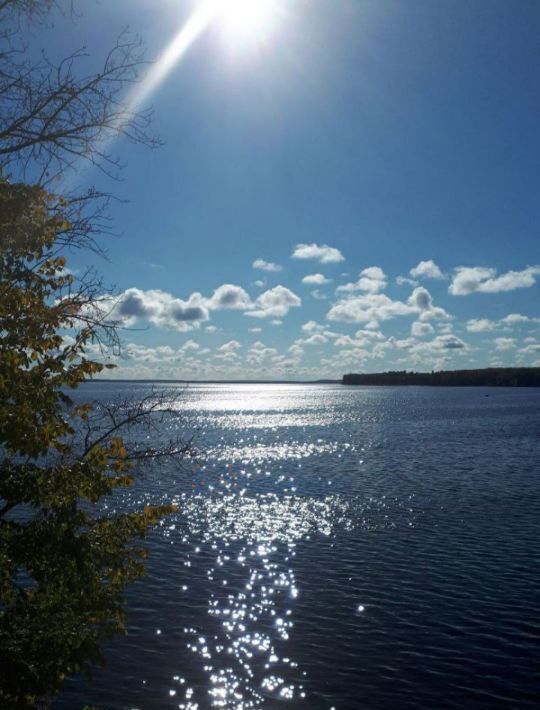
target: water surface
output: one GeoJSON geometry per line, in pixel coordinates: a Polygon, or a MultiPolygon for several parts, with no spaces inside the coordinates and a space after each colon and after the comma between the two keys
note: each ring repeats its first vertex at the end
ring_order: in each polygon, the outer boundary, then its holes
{"type": "MultiPolygon", "coordinates": [[[[108,667],[97,671],[92,685],[73,679],[54,707],[63,710],[90,704],[111,710],[173,708],[189,710],[305,707],[310,709],[537,708],[540,641],[539,525],[540,513],[540,391],[529,389],[455,388],[361,388],[326,385],[200,385],[182,388],[178,416],[166,420],[159,435],[165,441],[177,431],[196,432],[200,458],[180,469],[165,464],[143,471],[138,484],[116,503],[129,508],[148,502],[176,502],[180,510],[150,535],[148,575],[129,589],[129,635],[107,645],[108,667]]],[[[91,383],[76,396],[108,401],[128,393],[144,397],[148,384],[91,383]]]]}

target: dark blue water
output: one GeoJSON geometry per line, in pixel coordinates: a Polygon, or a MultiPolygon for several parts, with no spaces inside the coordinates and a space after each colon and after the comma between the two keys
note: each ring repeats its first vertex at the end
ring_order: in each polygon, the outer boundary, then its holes
{"type": "MultiPolygon", "coordinates": [[[[130,588],[129,635],[107,645],[108,668],[97,670],[92,684],[72,679],[55,709],[76,708],[88,703],[104,708],[182,708],[188,710],[299,707],[318,709],[538,708],[540,641],[540,391],[528,389],[348,388],[337,386],[192,386],[182,393],[179,418],[164,423],[160,436],[165,440],[176,431],[196,432],[201,458],[179,470],[166,464],[142,471],[139,483],[118,502],[130,508],[148,502],[176,501],[180,511],[151,534],[148,576],[130,588]]],[[[78,396],[108,400],[127,392],[142,397],[147,385],[90,384],[78,396]]]]}

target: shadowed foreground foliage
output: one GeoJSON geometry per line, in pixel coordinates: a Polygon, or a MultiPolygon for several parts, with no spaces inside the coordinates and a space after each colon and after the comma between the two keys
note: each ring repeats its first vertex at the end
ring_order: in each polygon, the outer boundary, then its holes
{"type": "Polygon", "coordinates": [[[103,365],[85,358],[85,346],[98,335],[99,324],[85,314],[87,294],[71,291],[73,278],[65,271],[65,258],[54,254],[58,233],[69,228],[62,211],[44,189],[0,181],[0,425],[0,669],[0,707],[28,707],[47,700],[60,688],[64,675],[89,670],[90,664],[102,662],[100,642],[125,629],[124,587],[142,574],[145,549],[131,541],[144,536],[148,528],[173,509],[169,507],[146,507],[143,511],[110,517],[101,514],[96,504],[102,497],[132,483],[134,463],[164,454],[175,455],[189,451],[189,444],[160,451],[127,446],[120,435],[164,408],[161,399],[151,396],[145,402],[100,413],[89,405],[75,406],[64,392],[103,370],[103,365]],[[84,318],[75,338],[64,339],[59,332],[68,325],[76,326],[78,314],[84,318]]]}
{"type": "Polygon", "coordinates": [[[134,463],[163,454],[174,455],[188,451],[190,446],[172,446],[164,452],[127,447],[121,437],[122,431],[141,423],[163,404],[156,396],[134,407],[97,412],[89,405],[75,406],[64,392],[102,370],[104,366],[85,357],[85,345],[98,334],[99,323],[92,324],[84,312],[85,302],[79,291],[71,293],[72,277],[65,272],[65,258],[54,254],[58,232],[69,228],[60,208],[51,209],[51,197],[41,188],[0,182],[0,443],[0,707],[26,707],[57,693],[66,674],[90,669],[90,664],[102,662],[100,642],[125,628],[124,587],[143,573],[144,548],[132,542],[173,508],[169,507],[146,507],[143,511],[110,517],[101,514],[95,505],[102,497],[132,483],[134,463]],[[59,331],[69,325],[76,325],[78,313],[84,316],[76,338],[63,339],[59,331]]]}
{"type": "Polygon", "coordinates": [[[47,707],[68,673],[88,672],[93,664],[102,662],[101,641],[125,630],[125,586],[142,574],[145,552],[140,542],[150,527],[173,510],[171,506],[147,507],[140,511],[105,515],[103,498],[132,483],[137,466],[164,456],[180,456],[191,451],[190,443],[172,441],[159,451],[141,445],[163,418],[179,416],[162,397],[153,394],[142,401],[108,406],[74,405],[68,391],[106,367],[89,356],[99,359],[101,345],[118,349],[118,336],[108,314],[113,302],[92,270],[75,278],[67,268],[64,255],[74,248],[102,252],[97,239],[110,232],[106,209],[110,196],[92,188],[55,195],[64,175],[85,162],[115,177],[122,164],[106,147],[116,135],[152,147],[160,143],[146,132],[151,114],[131,111],[124,101],[125,92],[144,67],[139,41],[122,34],[93,75],[85,72],[86,51],[78,50],[56,64],[40,53],[27,51],[33,38],[32,25],[52,26],[59,12],[74,12],[71,0],[0,0],[0,708],[47,707]]]}

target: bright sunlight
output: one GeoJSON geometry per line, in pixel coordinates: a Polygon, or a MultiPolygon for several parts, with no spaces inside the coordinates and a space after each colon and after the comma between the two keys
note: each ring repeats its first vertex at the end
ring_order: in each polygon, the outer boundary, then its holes
{"type": "Polygon", "coordinates": [[[209,0],[216,18],[228,40],[234,42],[255,42],[265,39],[274,28],[277,14],[277,0],[209,0]]]}

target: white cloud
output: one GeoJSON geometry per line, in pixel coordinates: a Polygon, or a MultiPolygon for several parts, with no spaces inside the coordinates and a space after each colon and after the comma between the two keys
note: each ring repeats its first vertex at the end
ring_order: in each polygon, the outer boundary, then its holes
{"type": "Polygon", "coordinates": [[[262,332],[262,328],[258,327],[248,328],[248,332],[253,333],[258,333],[262,332]]]}
{"type": "Polygon", "coordinates": [[[307,284],[318,285],[322,285],[330,283],[332,279],[329,279],[322,274],[318,273],[314,273],[316,274],[307,275],[302,279],[302,283],[307,284]]]}
{"type": "Polygon", "coordinates": [[[195,351],[200,349],[200,345],[196,342],[191,339],[188,339],[179,349],[179,351],[184,352],[191,351],[195,351]]]}
{"type": "Polygon", "coordinates": [[[533,318],[517,313],[512,313],[497,321],[493,321],[485,318],[467,320],[466,329],[470,332],[488,332],[496,330],[498,328],[510,329],[515,326],[525,323],[529,323],[540,322],[540,318],[533,318]]]}
{"type": "Polygon", "coordinates": [[[223,353],[233,352],[241,348],[241,344],[237,341],[236,340],[232,340],[228,342],[219,347],[219,351],[223,353]]]}
{"type": "Polygon", "coordinates": [[[283,286],[279,285],[267,291],[258,296],[255,302],[255,310],[246,312],[246,315],[259,318],[276,317],[281,317],[286,316],[290,308],[301,306],[301,299],[289,289],[283,286]]]}
{"type": "Polygon", "coordinates": [[[304,341],[298,341],[294,343],[289,347],[288,352],[292,355],[296,357],[300,357],[304,354],[304,350],[301,345],[300,343],[304,341]]]}
{"type": "Polygon", "coordinates": [[[442,333],[451,333],[453,329],[453,325],[451,323],[445,322],[447,323],[439,323],[438,326],[438,330],[442,333]]]}
{"type": "Polygon", "coordinates": [[[414,321],[411,327],[411,335],[416,337],[420,337],[431,334],[434,332],[433,326],[428,322],[414,321]]]}
{"type": "Polygon", "coordinates": [[[437,264],[432,260],[424,260],[426,261],[421,261],[409,271],[411,277],[415,278],[444,279],[445,275],[441,271],[437,264]]]}
{"type": "Polygon", "coordinates": [[[344,258],[339,249],[325,245],[318,245],[314,243],[310,244],[297,244],[293,252],[292,258],[299,259],[313,259],[317,260],[321,263],[332,263],[344,261],[344,258]]]}
{"type": "Polygon", "coordinates": [[[394,301],[384,294],[369,294],[350,298],[339,301],[333,305],[326,315],[328,320],[347,322],[351,323],[360,322],[375,324],[380,320],[386,320],[401,315],[408,315],[416,312],[415,308],[399,301],[394,301]]]}
{"type": "Polygon", "coordinates": [[[314,334],[305,339],[303,342],[308,345],[324,344],[328,342],[328,340],[325,336],[320,333],[314,333],[314,334]]]}
{"type": "Polygon", "coordinates": [[[531,318],[522,314],[512,313],[501,319],[500,323],[511,326],[516,325],[520,323],[531,322],[536,322],[540,321],[540,319],[536,318],[531,318]]]}
{"type": "Polygon", "coordinates": [[[420,311],[424,311],[432,309],[432,297],[430,293],[423,286],[417,286],[413,291],[408,299],[408,303],[416,308],[420,311]]]}
{"type": "Polygon", "coordinates": [[[372,331],[363,329],[359,329],[355,334],[354,338],[348,335],[340,335],[334,342],[334,346],[341,348],[358,348],[363,349],[372,344],[376,340],[384,339],[382,335],[379,331],[372,331]]]}
{"type": "Polygon", "coordinates": [[[431,344],[434,348],[446,350],[462,349],[466,349],[466,344],[463,340],[452,334],[442,335],[438,336],[431,341],[431,344]]]}
{"type": "Polygon", "coordinates": [[[349,297],[334,304],[327,314],[327,319],[346,322],[361,322],[366,323],[366,328],[377,329],[379,321],[384,321],[399,316],[418,315],[419,320],[424,321],[432,319],[450,319],[449,315],[444,309],[433,306],[432,297],[424,287],[416,287],[406,303],[393,300],[385,294],[377,293],[371,293],[361,296],[349,297]]]}
{"type": "Polygon", "coordinates": [[[397,285],[409,285],[414,287],[418,285],[418,283],[416,280],[406,277],[401,276],[397,276],[395,280],[397,285]]]}
{"type": "Polygon", "coordinates": [[[174,297],[170,294],[159,290],[151,290],[145,291],[135,288],[130,288],[120,295],[114,306],[110,315],[112,319],[118,318],[125,325],[132,325],[138,320],[146,320],[155,325],[180,331],[186,331],[198,326],[209,318],[208,308],[200,293],[193,293],[187,301],[174,297]]]}
{"type": "Polygon", "coordinates": [[[516,339],[514,338],[499,337],[495,339],[495,344],[496,350],[505,351],[514,348],[516,343],[516,339]]]}
{"type": "Polygon", "coordinates": [[[345,292],[364,291],[370,293],[377,293],[383,290],[387,286],[386,276],[383,270],[380,267],[374,266],[372,267],[368,267],[361,271],[357,282],[353,283],[349,283],[338,287],[335,292],[345,292]]]}
{"type": "Polygon", "coordinates": [[[261,270],[268,272],[280,272],[283,268],[282,266],[273,262],[268,262],[261,258],[257,258],[252,264],[253,268],[261,270]]]}
{"type": "Polygon", "coordinates": [[[211,298],[206,301],[207,307],[211,310],[246,310],[254,307],[248,294],[242,287],[231,284],[224,284],[216,288],[211,298]]]}
{"type": "Polygon", "coordinates": [[[480,319],[471,319],[467,321],[466,326],[467,331],[472,332],[486,332],[493,331],[496,327],[497,324],[489,319],[482,318],[480,319]]]}
{"type": "Polygon", "coordinates": [[[279,354],[275,348],[267,347],[264,343],[257,341],[249,348],[246,360],[249,364],[256,365],[260,365],[265,359],[279,354]]]}
{"type": "Polygon", "coordinates": [[[421,357],[425,355],[430,356],[437,353],[453,351],[467,351],[467,345],[462,339],[452,334],[445,334],[437,336],[430,341],[417,341],[411,345],[409,338],[405,343],[410,350],[412,355],[421,357]]]}
{"type": "Polygon", "coordinates": [[[311,293],[312,297],[316,300],[327,300],[327,295],[323,293],[320,289],[314,289],[311,293]]]}
{"type": "Polygon", "coordinates": [[[520,271],[509,271],[498,276],[496,269],[485,267],[459,267],[455,269],[453,279],[449,287],[449,292],[453,295],[468,295],[474,293],[496,293],[531,287],[536,283],[536,276],[540,275],[540,266],[532,266],[520,271]]]}
{"type": "Polygon", "coordinates": [[[424,322],[433,319],[450,319],[451,317],[444,309],[433,305],[433,300],[431,294],[423,286],[418,286],[413,291],[408,300],[408,304],[415,308],[419,314],[419,320],[424,322]]]}
{"type": "Polygon", "coordinates": [[[529,343],[526,347],[520,349],[519,352],[522,353],[526,354],[531,353],[536,353],[540,352],[540,343],[534,342],[533,343],[529,343]]]}
{"type": "Polygon", "coordinates": [[[301,330],[304,332],[308,333],[313,332],[324,329],[324,326],[320,325],[315,321],[314,320],[310,320],[301,326],[301,330]]]}
{"type": "Polygon", "coordinates": [[[389,338],[388,343],[393,347],[397,349],[409,349],[418,343],[417,342],[414,337],[402,339],[397,339],[393,336],[389,338]]]}

